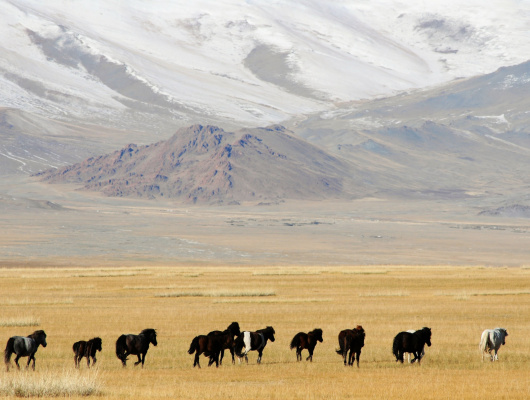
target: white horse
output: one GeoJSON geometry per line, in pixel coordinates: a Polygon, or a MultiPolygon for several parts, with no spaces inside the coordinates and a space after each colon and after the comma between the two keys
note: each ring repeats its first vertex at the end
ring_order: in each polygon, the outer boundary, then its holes
{"type": "MultiPolygon", "coordinates": [[[[423,348],[420,356],[421,356],[422,360],[425,354],[425,348],[423,348]]],[[[407,353],[408,361],[410,364],[411,362],[411,353],[407,353]]],[[[407,332],[412,334],[416,332],[418,330],[408,330],[407,332]]]]}
{"type": "Polygon", "coordinates": [[[481,340],[479,346],[479,348],[482,354],[482,361],[484,361],[484,354],[489,353],[491,362],[498,360],[498,350],[501,345],[505,345],[505,337],[509,335],[505,328],[496,328],[494,329],[488,329],[484,330],[481,336],[481,340]],[[494,355],[490,355],[492,351],[494,351],[494,355]]]}

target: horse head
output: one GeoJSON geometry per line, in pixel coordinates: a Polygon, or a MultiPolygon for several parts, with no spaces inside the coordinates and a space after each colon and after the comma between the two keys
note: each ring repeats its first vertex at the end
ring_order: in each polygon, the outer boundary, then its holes
{"type": "Polygon", "coordinates": [[[322,329],[316,329],[311,332],[316,340],[320,342],[323,342],[323,336],[322,338],[323,333],[322,329]]]}
{"type": "Polygon", "coordinates": [[[145,329],[140,333],[143,335],[147,337],[150,343],[151,343],[155,346],[157,346],[157,334],[155,329],[145,329]]]}
{"type": "Polygon", "coordinates": [[[98,337],[93,339],[92,340],[94,350],[102,352],[102,339],[98,337]]]}
{"type": "Polygon", "coordinates": [[[275,340],[274,336],[275,332],[274,328],[272,326],[268,326],[266,329],[266,337],[272,342],[276,341],[275,340]]]}
{"type": "Polygon", "coordinates": [[[47,337],[46,333],[42,330],[37,330],[39,331],[36,331],[32,334],[28,336],[35,340],[36,343],[41,345],[44,347],[48,346],[47,345],[46,338],[47,337]]]}
{"type": "Polygon", "coordinates": [[[227,330],[228,330],[231,332],[233,336],[238,336],[241,334],[240,327],[238,323],[239,322],[233,322],[228,326],[227,330]]]}
{"type": "Polygon", "coordinates": [[[422,331],[423,337],[425,341],[429,348],[431,345],[431,329],[427,327],[425,327],[420,331],[422,331]]]}

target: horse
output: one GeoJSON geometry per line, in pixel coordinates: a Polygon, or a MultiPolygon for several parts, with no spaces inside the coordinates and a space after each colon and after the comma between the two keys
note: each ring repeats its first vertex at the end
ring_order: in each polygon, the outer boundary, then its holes
{"type": "Polygon", "coordinates": [[[317,342],[323,342],[322,333],[323,335],[322,329],[315,329],[307,333],[301,332],[297,333],[293,338],[290,344],[290,349],[296,348],[297,361],[302,361],[302,356],[301,354],[303,349],[308,349],[310,355],[305,359],[312,362],[313,353],[317,342]]]}
{"type": "MultiPolygon", "coordinates": [[[[219,335],[224,333],[220,331],[213,331],[206,335],[199,335],[194,338],[191,343],[188,352],[190,354],[195,354],[193,367],[197,366],[200,368],[199,356],[207,351],[210,336],[219,335]]],[[[232,322],[225,331],[230,331],[232,334],[232,342],[234,341],[233,337],[240,334],[240,328],[238,322],[232,322]]],[[[231,352],[232,356],[233,363],[235,363],[234,355],[233,350],[233,343],[221,350],[221,358],[220,362],[222,365],[222,360],[224,353],[225,348],[229,348],[231,352]]]]}
{"type": "Polygon", "coordinates": [[[150,343],[157,347],[157,334],[155,329],[143,329],[139,335],[127,334],[121,335],[116,342],[116,355],[121,360],[123,367],[126,367],[126,363],[128,355],[137,355],[138,361],[134,363],[135,366],[141,363],[143,369],[146,354],[150,343]]]}
{"type": "Polygon", "coordinates": [[[102,351],[102,339],[98,337],[93,338],[88,341],[79,341],[74,343],[73,346],[74,357],[75,367],[78,368],[81,360],[83,357],[87,357],[87,365],[90,369],[90,358],[92,358],[92,364],[93,366],[97,363],[96,354],[97,351],[102,351]]]}
{"type": "MultiPolygon", "coordinates": [[[[408,363],[411,363],[411,353],[407,353],[408,363]]],[[[421,357],[422,359],[425,355],[425,349],[423,349],[421,353],[421,357]]],[[[415,330],[407,330],[407,332],[411,333],[415,333],[417,331],[415,330]]]]}
{"type": "Polygon", "coordinates": [[[222,360],[224,356],[224,350],[227,349],[230,351],[232,358],[232,363],[235,364],[234,348],[233,347],[234,342],[234,338],[240,335],[241,331],[238,322],[232,322],[227,328],[226,330],[222,332],[218,330],[213,331],[209,332],[207,336],[216,335],[221,335],[229,331],[232,333],[232,341],[225,343],[225,347],[222,348],[220,352],[220,358],[219,362],[222,366],[222,360]]]}
{"type": "Polygon", "coordinates": [[[400,361],[402,364],[404,361],[404,353],[411,353],[415,356],[411,361],[413,364],[416,360],[420,365],[425,344],[431,347],[431,328],[425,327],[412,333],[404,331],[397,334],[393,341],[393,353],[396,358],[396,362],[400,361]]]}
{"type": "Polygon", "coordinates": [[[234,336],[231,330],[225,330],[224,332],[211,335],[207,335],[208,341],[206,351],[204,352],[205,356],[210,358],[208,365],[209,367],[215,362],[217,367],[219,367],[219,355],[224,349],[229,348],[233,349],[234,341],[234,336]]]}
{"type": "Polygon", "coordinates": [[[505,345],[505,337],[509,335],[505,328],[496,328],[494,329],[488,329],[484,330],[481,336],[481,340],[479,346],[479,348],[482,354],[482,361],[484,361],[484,354],[488,352],[491,361],[498,361],[498,351],[501,345],[505,345]],[[492,357],[491,352],[494,351],[494,355],[492,357]]]}
{"type": "Polygon", "coordinates": [[[360,358],[361,350],[364,345],[365,337],[365,331],[362,326],[358,325],[355,329],[346,329],[341,331],[338,336],[339,347],[336,351],[336,353],[342,356],[344,360],[344,365],[352,366],[356,358],[357,360],[357,366],[359,369],[359,362],[360,358]],[[348,358],[348,351],[350,352],[348,358]]]}
{"type": "Polygon", "coordinates": [[[15,363],[20,371],[20,366],[18,360],[22,357],[29,356],[26,368],[28,368],[32,359],[33,361],[32,369],[35,370],[35,354],[40,344],[44,347],[48,346],[46,340],[47,335],[43,330],[37,330],[27,337],[15,336],[8,339],[4,354],[4,359],[8,373],[9,371],[11,354],[16,353],[15,363]]]}
{"type": "Polygon", "coordinates": [[[266,328],[255,331],[256,332],[246,331],[242,332],[235,341],[235,346],[234,350],[239,359],[239,363],[241,363],[241,359],[244,357],[248,365],[248,359],[247,355],[249,351],[257,350],[258,354],[257,363],[260,364],[261,362],[263,351],[269,339],[272,342],[276,341],[274,335],[276,330],[271,326],[266,327],[266,328]],[[245,350],[243,353],[243,346],[245,350]]]}

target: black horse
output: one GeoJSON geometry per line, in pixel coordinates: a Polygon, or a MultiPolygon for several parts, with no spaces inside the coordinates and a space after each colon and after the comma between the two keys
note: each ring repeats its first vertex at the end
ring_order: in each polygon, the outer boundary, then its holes
{"type": "Polygon", "coordinates": [[[143,369],[146,354],[150,343],[157,347],[157,340],[156,338],[157,334],[155,329],[144,329],[139,335],[127,334],[121,335],[116,342],[116,355],[121,360],[123,367],[125,367],[128,355],[137,355],[138,361],[134,364],[135,366],[141,363],[143,369]]]}
{"type": "Polygon", "coordinates": [[[302,356],[301,354],[303,349],[308,349],[310,355],[305,359],[312,362],[313,353],[317,342],[323,342],[322,333],[324,332],[320,329],[314,329],[313,331],[306,333],[300,332],[294,336],[292,340],[290,345],[290,349],[296,348],[297,361],[302,361],[302,356]]]}
{"type": "Polygon", "coordinates": [[[340,332],[338,336],[339,348],[336,352],[343,357],[344,361],[344,365],[352,366],[356,358],[357,360],[357,367],[359,367],[359,362],[360,358],[361,350],[364,345],[365,337],[365,331],[362,326],[358,325],[355,329],[347,329],[340,332]],[[349,358],[348,355],[348,350],[349,352],[349,358]]]}
{"type": "Polygon", "coordinates": [[[79,341],[74,343],[73,347],[75,367],[78,368],[81,360],[83,357],[87,357],[87,365],[90,369],[90,358],[92,358],[92,364],[93,366],[97,363],[96,354],[97,351],[102,351],[102,339],[98,337],[93,338],[88,341],[79,341]]]}
{"type": "Polygon", "coordinates": [[[274,335],[276,330],[271,326],[256,331],[255,332],[245,331],[240,334],[236,340],[234,350],[241,363],[241,358],[245,357],[246,362],[248,363],[248,359],[247,355],[249,351],[256,350],[258,353],[257,364],[261,363],[262,355],[264,348],[269,340],[273,343],[275,340],[274,335]],[[243,347],[246,350],[243,352],[243,347]]]}
{"type": "MultiPolygon", "coordinates": [[[[222,359],[224,355],[224,349],[229,349],[232,355],[232,360],[235,364],[233,345],[234,337],[240,334],[240,328],[238,322],[232,322],[225,331],[213,331],[206,335],[199,335],[194,338],[191,343],[188,352],[190,354],[195,354],[193,367],[197,366],[200,368],[199,356],[204,353],[206,354],[210,340],[210,338],[219,335],[223,335],[229,331],[232,336],[232,340],[224,343],[223,349],[220,350],[221,357],[219,363],[222,364],[222,359]]],[[[215,360],[215,358],[212,358],[213,354],[213,350],[210,357],[209,367],[215,360]]],[[[220,343],[216,340],[216,344],[220,343]]]]}
{"type": "Polygon", "coordinates": [[[431,347],[431,328],[425,327],[412,333],[404,331],[397,334],[393,341],[393,353],[396,358],[396,361],[404,362],[404,353],[411,353],[415,356],[410,363],[414,363],[416,360],[420,364],[425,344],[431,347]]]}
{"type": "Polygon", "coordinates": [[[19,370],[20,368],[18,361],[21,357],[29,356],[26,368],[28,368],[32,359],[33,361],[32,369],[35,370],[35,354],[40,344],[44,347],[48,346],[46,340],[47,334],[42,330],[38,330],[27,337],[15,336],[8,339],[4,353],[4,360],[7,371],[9,371],[11,354],[15,353],[16,355],[15,362],[19,370]]]}

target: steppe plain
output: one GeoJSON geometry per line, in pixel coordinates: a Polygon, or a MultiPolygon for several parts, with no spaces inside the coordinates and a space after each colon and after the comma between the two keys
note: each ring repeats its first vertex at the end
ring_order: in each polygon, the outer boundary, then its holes
{"type": "Polygon", "coordinates": [[[36,371],[0,371],[0,386],[4,395],[10,386],[17,387],[19,397],[30,391],[36,380],[64,395],[82,397],[78,392],[98,398],[267,399],[273,398],[356,399],[480,399],[484,398],[525,399],[530,396],[530,344],[526,333],[530,328],[530,269],[520,267],[375,266],[363,267],[274,267],[268,266],[154,267],[147,263],[143,266],[119,268],[100,266],[94,261],[91,268],[3,268],[0,272],[2,318],[0,330],[3,339],[43,328],[48,334],[48,345],[36,353],[36,371]],[[249,353],[249,364],[231,364],[229,354],[220,368],[206,367],[207,359],[201,356],[202,369],[192,368],[193,358],[187,351],[193,336],[228,326],[233,321],[238,321],[242,329],[256,330],[272,324],[276,332],[276,341],[265,346],[262,365],[256,365],[256,352],[249,353]],[[433,330],[432,344],[421,364],[396,364],[391,352],[392,339],[398,331],[429,326],[433,330]],[[147,327],[157,328],[159,346],[149,348],[144,369],[132,366],[133,356],[124,370],[114,354],[114,342],[121,333],[137,333],[147,327]],[[359,367],[345,367],[335,352],[339,330],[361,324],[367,333],[359,367]],[[324,341],[316,346],[313,362],[296,362],[295,352],[289,350],[290,339],[299,331],[308,331],[318,327],[324,330],[324,341]],[[503,325],[509,332],[505,345],[499,350],[499,362],[481,361],[478,343],[483,328],[503,325]],[[103,352],[99,353],[96,367],[88,370],[84,361],[78,371],[74,370],[72,344],[79,339],[87,340],[95,335],[103,338],[103,352]]]}

